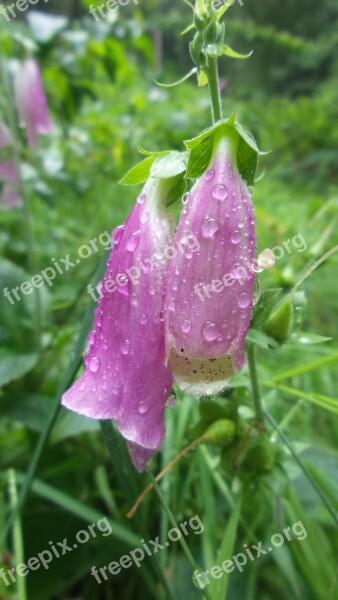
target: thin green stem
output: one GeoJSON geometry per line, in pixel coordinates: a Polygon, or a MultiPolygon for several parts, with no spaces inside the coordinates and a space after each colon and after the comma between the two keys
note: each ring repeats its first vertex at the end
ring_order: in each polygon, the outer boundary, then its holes
{"type": "MultiPolygon", "coordinates": [[[[37,271],[34,254],[34,238],[31,214],[28,197],[26,193],[21,171],[20,146],[17,134],[17,127],[15,111],[11,92],[11,88],[8,73],[3,56],[0,61],[1,78],[6,99],[8,122],[12,137],[13,158],[16,166],[16,170],[19,182],[18,186],[23,205],[24,228],[27,248],[27,265],[31,275],[37,271]]],[[[42,315],[41,296],[41,290],[35,289],[34,294],[36,305],[36,347],[39,353],[41,353],[42,315]]]]}
{"type": "Polygon", "coordinates": [[[208,56],[208,63],[207,73],[211,102],[213,123],[219,121],[222,117],[222,111],[220,91],[219,82],[218,63],[218,59],[208,56]]]}
{"type": "Polygon", "coordinates": [[[310,483],[318,495],[332,517],[336,525],[338,525],[338,520],[337,515],[335,511],[330,504],[327,499],[323,494],[307,468],[302,461],[298,456],[296,451],[292,444],[269,412],[265,408],[264,412],[266,416],[273,426],[278,433],[281,439],[286,446],[301,469],[303,473],[310,483]]]}
{"type": "Polygon", "coordinates": [[[256,350],[255,345],[250,343],[248,346],[247,353],[249,370],[251,382],[253,399],[257,420],[262,424],[264,420],[264,415],[261,401],[261,397],[258,379],[256,364],[256,350]]]}
{"type": "MultiPolygon", "coordinates": [[[[154,489],[162,505],[168,516],[169,521],[170,521],[174,528],[179,529],[177,522],[168,504],[165,499],[160,487],[157,482],[156,479],[149,469],[148,472],[152,480],[154,489]]],[[[194,571],[201,571],[200,567],[198,566],[185,540],[181,537],[179,541],[183,551],[187,558],[194,571]]],[[[202,593],[207,600],[212,600],[209,593],[206,589],[201,589],[202,593]]]]}
{"type": "MultiPolygon", "coordinates": [[[[13,539],[13,547],[15,562],[15,566],[24,563],[24,549],[22,529],[20,516],[18,515],[14,523],[12,535],[13,539]]],[[[14,469],[9,469],[8,474],[8,483],[10,506],[13,509],[17,502],[17,494],[16,475],[14,469]]],[[[17,580],[17,592],[18,600],[27,600],[26,581],[24,577],[19,577],[17,580]]]]}

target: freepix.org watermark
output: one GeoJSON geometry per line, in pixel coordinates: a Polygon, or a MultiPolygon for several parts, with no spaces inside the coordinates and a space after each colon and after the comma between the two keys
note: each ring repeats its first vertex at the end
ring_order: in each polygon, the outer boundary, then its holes
{"type": "Polygon", "coordinates": [[[170,245],[163,247],[157,247],[151,256],[127,269],[125,273],[118,273],[115,279],[106,279],[98,284],[95,289],[91,283],[87,287],[88,292],[92,297],[95,302],[102,296],[103,291],[110,293],[114,293],[119,289],[123,288],[131,282],[132,285],[138,285],[142,272],[146,275],[161,267],[164,261],[173,260],[180,254],[192,255],[200,250],[200,245],[195,234],[191,232],[192,233],[184,234],[180,241],[176,242],[175,245],[170,245]]]}
{"type": "Polygon", "coordinates": [[[107,250],[111,250],[113,246],[113,242],[110,234],[106,231],[89,241],[89,245],[85,244],[78,248],[78,257],[72,262],[68,253],[64,258],[57,259],[53,258],[51,260],[53,266],[49,266],[44,269],[38,274],[34,275],[29,281],[22,282],[21,285],[11,289],[7,287],[3,289],[3,294],[11,305],[21,300],[22,295],[28,295],[32,293],[34,288],[40,288],[47,284],[51,288],[56,277],[65,273],[77,266],[84,259],[88,258],[100,250],[100,246],[107,250]]]}
{"type": "Polygon", "coordinates": [[[244,6],[244,4],[243,0],[214,0],[212,3],[212,7],[214,11],[216,11],[223,7],[225,5],[229,5],[229,7],[233,5],[237,2],[240,6],[244,6]]]}
{"type": "Polygon", "coordinates": [[[91,573],[95,578],[98,584],[101,584],[103,580],[108,581],[109,574],[114,576],[119,574],[122,569],[127,569],[135,565],[139,569],[142,562],[147,556],[151,556],[168,547],[170,543],[179,541],[182,537],[182,531],[185,537],[192,531],[196,536],[204,532],[204,526],[199,516],[195,515],[190,518],[189,521],[185,521],[179,524],[179,527],[171,529],[168,533],[168,539],[161,544],[159,536],[154,539],[147,542],[143,539],[140,540],[142,547],[135,548],[128,554],[124,555],[117,561],[113,561],[109,564],[98,569],[96,566],[92,566],[91,573]]]}
{"type": "Polygon", "coordinates": [[[242,286],[246,283],[249,273],[258,273],[273,266],[276,260],[282,259],[286,253],[290,254],[295,250],[299,253],[306,251],[308,246],[302,234],[298,233],[291,239],[284,241],[281,246],[277,246],[271,249],[267,249],[262,252],[257,259],[253,259],[252,263],[248,262],[246,264],[240,263],[234,265],[232,271],[223,275],[222,279],[216,279],[204,284],[198,283],[194,286],[194,291],[202,302],[210,298],[212,294],[220,294],[228,287],[233,287],[236,281],[242,286]]]}
{"type": "Polygon", "coordinates": [[[283,546],[285,542],[301,541],[307,538],[307,532],[301,520],[299,521],[284,529],[282,533],[276,533],[272,536],[270,541],[271,545],[264,549],[262,540],[255,545],[249,546],[245,543],[243,547],[245,551],[234,555],[229,559],[223,561],[222,565],[214,565],[211,569],[204,571],[194,571],[193,578],[196,584],[201,589],[205,589],[210,583],[209,576],[216,580],[221,579],[225,573],[230,574],[236,569],[240,572],[243,572],[245,566],[248,562],[248,559],[253,562],[262,556],[266,556],[276,548],[283,546]]]}
{"type": "Polygon", "coordinates": [[[102,19],[108,18],[106,17],[115,11],[118,7],[122,7],[128,5],[132,1],[134,5],[138,5],[140,1],[136,0],[108,0],[95,7],[92,3],[89,8],[89,12],[94,18],[97,23],[102,19]]]}
{"type": "Polygon", "coordinates": [[[12,18],[16,18],[19,11],[20,12],[24,12],[28,10],[30,6],[36,6],[40,2],[48,3],[50,0],[18,0],[12,3],[5,7],[3,4],[0,4],[0,15],[8,22],[10,22],[12,18]]]}
{"type": "Polygon", "coordinates": [[[107,518],[104,517],[98,521],[89,525],[86,529],[80,530],[76,533],[74,542],[69,542],[67,538],[55,543],[49,540],[49,548],[43,550],[35,556],[28,559],[26,563],[22,563],[6,571],[0,568],[0,576],[6,586],[10,586],[12,583],[16,583],[17,577],[26,577],[30,571],[36,571],[42,567],[47,571],[51,563],[55,560],[75,550],[78,546],[86,543],[92,538],[96,538],[98,533],[105,537],[112,534],[112,528],[107,518]]]}

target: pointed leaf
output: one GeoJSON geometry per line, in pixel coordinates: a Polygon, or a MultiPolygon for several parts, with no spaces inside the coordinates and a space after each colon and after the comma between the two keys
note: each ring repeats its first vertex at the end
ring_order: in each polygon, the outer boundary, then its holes
{"type": "Polygon", "coordinates": [[[150,156],[139,163],[127,172],[127,174],[120,180],[120,184],[125,185],[136,185],[144,182],[148,179],[152,164],[155,160],[156,156],[152,155],[154,156],[150,156]]]}

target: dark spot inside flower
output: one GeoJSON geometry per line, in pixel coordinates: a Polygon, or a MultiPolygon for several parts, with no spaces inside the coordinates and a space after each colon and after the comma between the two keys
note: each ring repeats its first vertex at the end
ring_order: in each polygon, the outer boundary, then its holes
{"type": "Polygon", "coordinates": [[[181,350],[182,354],[184,351],[184,349],[182,347],[181,350]]]}

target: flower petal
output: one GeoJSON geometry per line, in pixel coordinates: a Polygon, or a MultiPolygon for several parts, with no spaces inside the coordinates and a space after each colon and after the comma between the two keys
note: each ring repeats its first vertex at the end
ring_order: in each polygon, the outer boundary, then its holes
{"type": "Polygon", "coordinates": [[[33,148],[37,146],[37,134],[46,135],[53,131],[53,126],[49,116],[47,102],[43,87],[39,66],[33,58],[26,58],[15,78],[14,87],[16,104],[21,122],[26,126],[26,135],[29,146],[33,148]]]}
{"type": "Polygon", "coordinates": [[[166,401],[171,391],[173,380],[171,370],[165,363],[164,326],[163,308],[165,284],[168,262],[160,250],[170,243],[172,227],[160,205],[167,192],[168,184],[160,180],[149,179],[125,225],[116,229],[113,235],[115,244],[108,262],[105,276],[101,284],[101,296],[96,310],[94,328],[89,337],[90,345],[85,361],[86,368],[79,380],[64,394],[62,403],[70,409],[93,418],[104,419],[116,418],[121,433],[129,441],[153,452],[161,445],[165,432],[163,416],[166,401]]]}
{"type": "Polygon", "coordinates": [[[177,258],[169,267],[166,301],[166,350],[174,370],[175,379],[180,386],[185,386],[189,380],[195,391],[211,387],[211,380],[200,378],[200,385],[192,378],[189,366],[189,376],[177,357],[206,360],[227,356],[225,364],[219,364],[219,371],[214,373],[214,389],[227,382],[233,373],[239,370],[245,362],[244,345],[252,314],[254,282],[254,274],[251,267],[255,251],[255,222],[250,195],[231,157],[231,149],[224,138],[219,144],[215,156],[209,169],[191,190],[181,216],[176,236],[177,258]],[[199,241],[199,248],[193,251],[185,243],[191,236],[199,241]]]}

